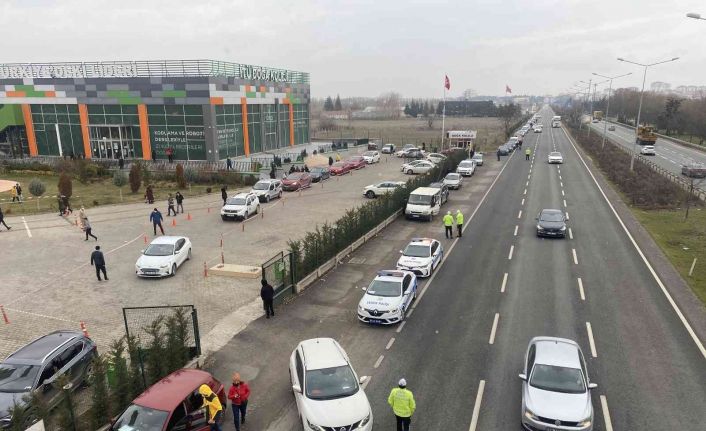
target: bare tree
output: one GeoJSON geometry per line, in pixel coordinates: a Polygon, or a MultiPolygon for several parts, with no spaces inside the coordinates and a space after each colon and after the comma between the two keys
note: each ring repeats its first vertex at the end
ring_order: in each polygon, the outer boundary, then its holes
{"type": "Polygon", "coordinates": [[[684,221],[688,220],[690,206],[691,206],[692,197],[694,194],[694,189],[700,186],[706,179],[706,178],[702,178],[698,179],[694,177],[689,177],[688,190],[686,196],[686,202],[685,204],[686,208],[684,221]]]}

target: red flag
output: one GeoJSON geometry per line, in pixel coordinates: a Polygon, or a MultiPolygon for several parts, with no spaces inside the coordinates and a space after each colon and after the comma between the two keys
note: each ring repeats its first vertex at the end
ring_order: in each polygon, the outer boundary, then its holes
{"type": "Polygon", "coordinates": [[[448,90],[450,90],[450,81],[448,77],[449,76],[445,76],[445,82],[444,87],[448,90]]]}
{"type": "Polygon", "coordinates": [[[510,87],[506,84],[506,93],[512,93],[512,91],[510,87]]]}

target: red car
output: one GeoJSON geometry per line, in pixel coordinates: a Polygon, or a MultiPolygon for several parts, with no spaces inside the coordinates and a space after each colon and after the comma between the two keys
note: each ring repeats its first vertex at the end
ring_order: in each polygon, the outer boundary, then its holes
{"type": "Polygon", "coordinates": [[[218,397],[224,409],[224,418],[227,401],[224,386],[209,373],[201,370],[193,369],[182,369],[174,372],[153,385],[135,399],[129,407],[112,424],[109,430],[157,430],[161,431],[176,430],[209,431],[209,427],[202,404],[202,398],[199,392],[199,387],[203,384],[208,385],[218,397]]]}
{"type": "Polygon", "coordinates": [[[364,157],[360,156],[354,156],[345,161],[344,163],[346,163],[350,166],[351,170],[354,169],[359,169],[364,168],[367,164],[367,162],[364,157]]]}
{"type": "Polygon", "coordinates": [[[300,189],[310,187],[312,182],[312,177],[310,173],[306,172],[293,172],[282,179],[282,189],[286,191],[296,191],[300,189]]]}
{"type": "Polygon", "coordinates": [[[337,162],[332,165],[331,166],[329,170],[331,175],[343,175],[349,172],[352,168],[350,164],[346,162],[337,162]]]}

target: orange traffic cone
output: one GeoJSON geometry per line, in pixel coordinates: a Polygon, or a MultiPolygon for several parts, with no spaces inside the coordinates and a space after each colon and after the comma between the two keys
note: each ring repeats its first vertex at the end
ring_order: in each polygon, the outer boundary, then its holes
{"type": "Polygon", "coordinates": [[[176,227],[175,226],[177,225],[176,220],[176,218],[172,219],[172,226],[176,227]]]}
{"type": "Polygon", "coordinates": [[[191,217],[190,213],[187,213],[187,220],[190,220],[188,221],[192,220],[192,215],[191,217]]]}

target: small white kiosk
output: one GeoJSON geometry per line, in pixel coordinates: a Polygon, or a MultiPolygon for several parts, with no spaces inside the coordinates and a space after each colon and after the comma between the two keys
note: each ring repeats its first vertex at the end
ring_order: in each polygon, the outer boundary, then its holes
{"type": "Polygon", "coordinates": [[[453,130],[446,132],[446,137],[449,143],[449,149],[457,148],[461,148],[465,149],[469,151],[472,149],[477,135],[477,131],[473,130],[453,130]]]}

